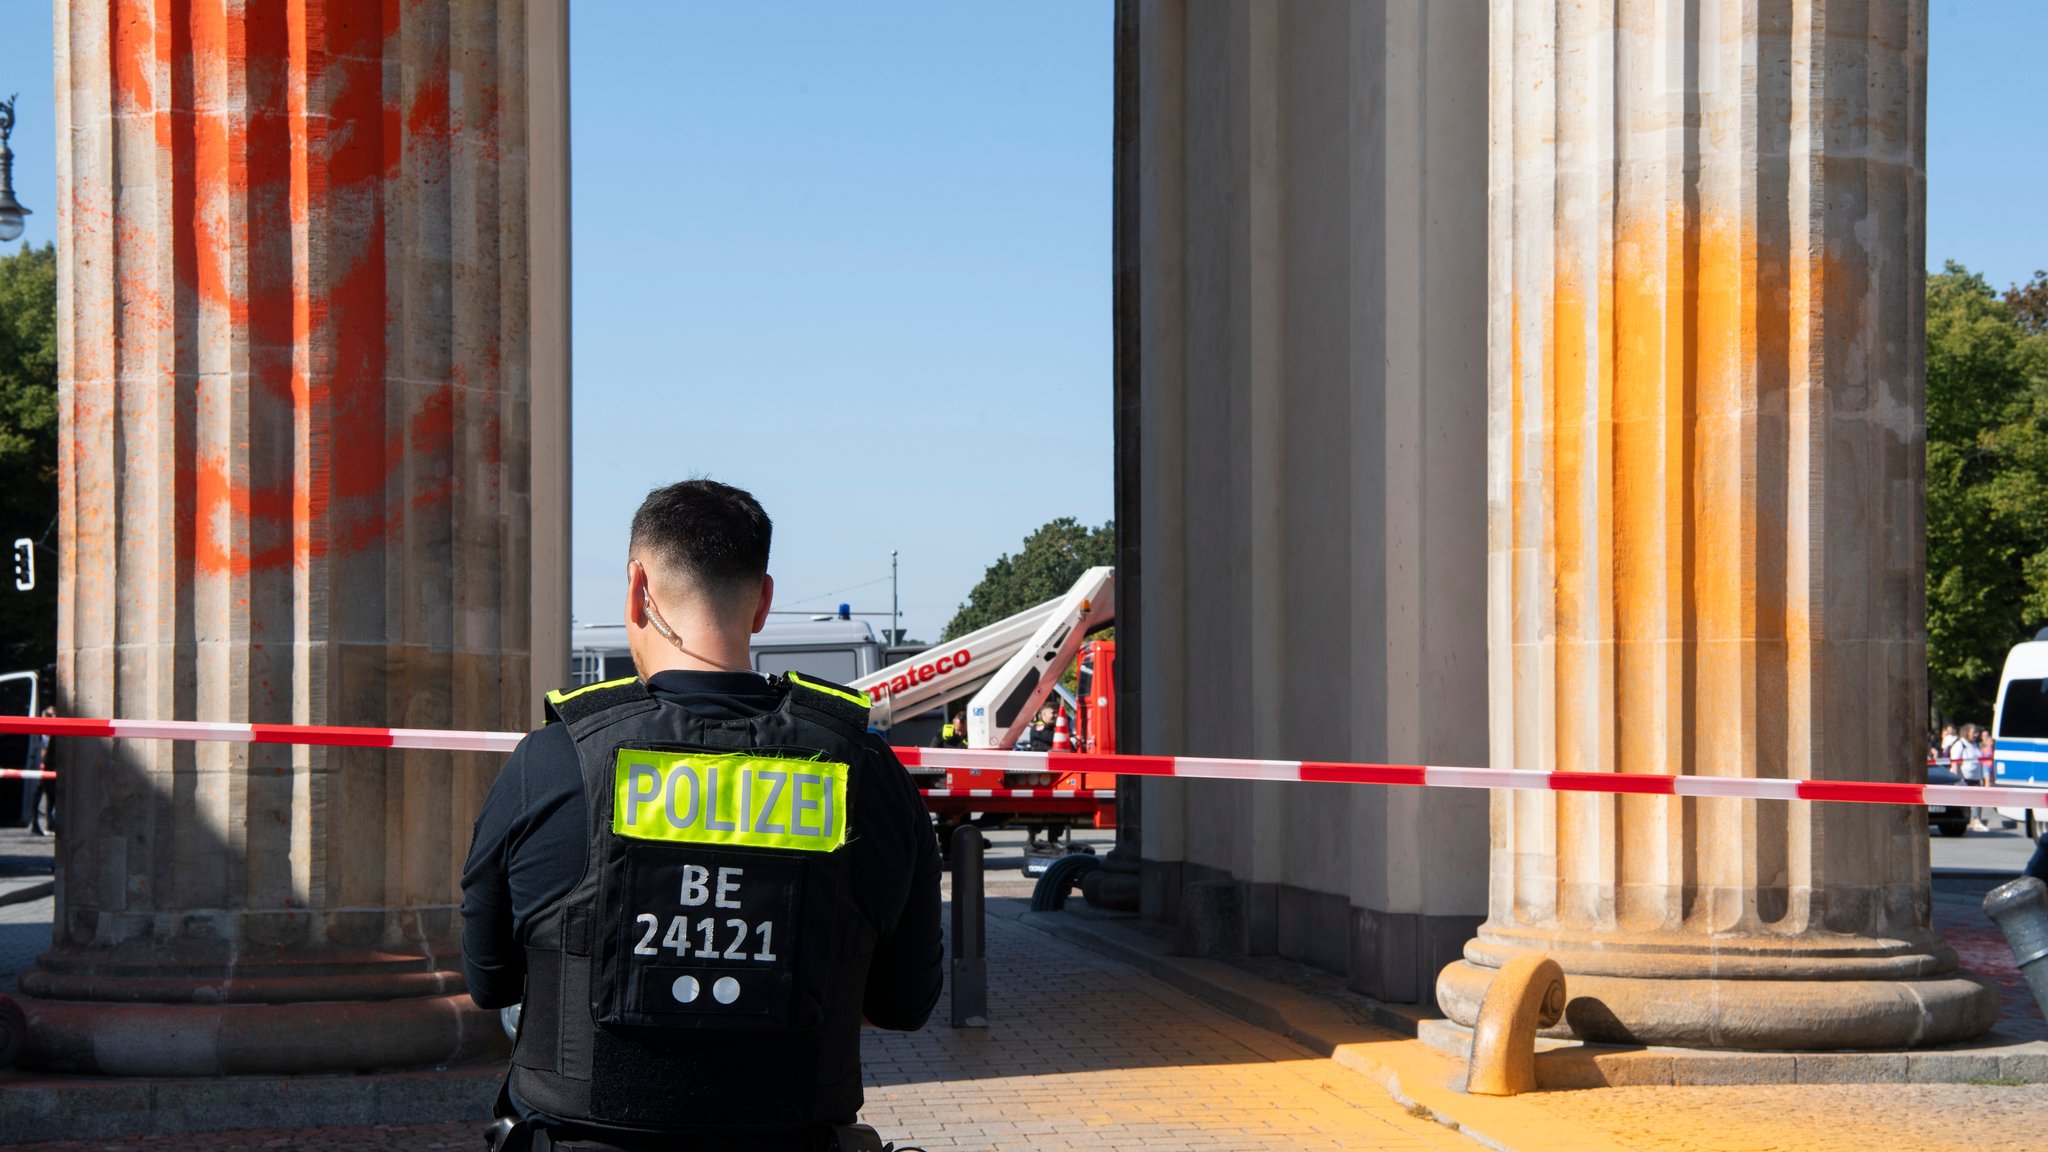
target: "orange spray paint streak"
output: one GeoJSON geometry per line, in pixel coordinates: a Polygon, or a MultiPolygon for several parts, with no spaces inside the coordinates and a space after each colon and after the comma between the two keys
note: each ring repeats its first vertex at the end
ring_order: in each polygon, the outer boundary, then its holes
{"type": "Polygon", "coordinates": [[[1593,769],[1591,749],[1587,747],[1585,654],[1593,637],[1591,606],[1584,592],[1589,577],[1585,474],[1589,455],[1585,441],[1586,393],[1589,387],[1585,302],[1576,255],[1560,244],[1553,263],[1551,316],[1545,330],[1551,345],[1546,351],[1544,388],[1550,403],[1549,432],[1552,448],[1546,464],[1555,621],[1553,653],[1556,686],[1553,698],[1557,769],[1578,771],[1593,769]]]}
{"type": "Polygon", "coordinates": [[[291,205],[295,135],[289,106],[290,34],[284,4],[248,5],[244,22],[246,72],[251,93],[263,93],[262,102],[251,108],[243,139],[247,232],[246,305],[250,374],[247,426],[247,564],[263,577],[263,588],[251,588],[269,604],[290,595],[289,572],[295,548],[294,513],[296,459],[293,369],[297,353],[295,314],[297,310],[295,233],[291,205]]]}
{"type": "Polygon", "coordinates": [[[312,45],[309,20],[308,77],[332,96],[322,154],[309,157],[305,212],[338,241],[321,276],[306,286],[306,309],[328,367],[325,378],[316,371],[308,381],[308,419],[328,441],[328,450],[311,461],[305,500],[308,518],[324,520],[328,547],[335,556],[361,552],[382,542],[391,526],[385,510],[386,482],[396,458],[386,431],[387,240],[384,191],[396,143],[386,138],[394,126],[382,98],[382,59],[397,27],[397,7],[387,4],[381,24],[361,19],[328,19],[321,24],[327,39],[323,51],[312,45]]]}
{"type": "Polygon", "coordinates": [[[1740,255],[1732,228],[1719,218],[1705,217],[1699,223],[1696,366],[1698,419],[1697,463],[1698,553],[1693,573],[1698,598],[1699,640],[1704,647],[1698,699],[1705,714],[1723,718],[1712,727],[1721,737],[1702,731],[1704,760],[1709,770],[1724,774],[1743,761],[1725,741],[1747,730],[1745,677],[1740,665],[1739,643],[1745,638],[1747,545],[1744,535],[1745,514],[1743,422],[1745,418],[1740,355],[1744,343],[1740,313],[1740,255]]]}
{"type": "Polygon", "coordinates": [[[1624,771],[1666,772],[1664,729],[1668,703],[1672,579],[1665,563],[1674,529],[1669,490],[1677,481],[1664,430],[1677,382],[1665,373],[1666,279],[1658,257],[1666,251],[1662,210],[1646,207],[1622,222],[1616,248],[1612,343],[1615,370],[1613,442],[1614,558],[1614,605],[1617,646],[1615,718],[1619,767],[1624,771]]]}
{"type": "Polygon", "coordinates": [[[292,129],[289,180],[290,232],[305,254],[294,258],[292,273],[292,359],[290,385],[293,414],[292,531],[292,561],[297,573],[309,573],[314,555],[325,553],[325,492],[327,439],[324,427],[326,390],[321,389],[317,416],[313,386],[315,356],[325,362],[316,342],[326,319],[324,306],[316,315],[311,289],[311,253],[299,239],[311,236],[313,187],[316,174],[324,179],[324,168],[312,162],[314,154],[324,152],[326,120],[310,116],[308,103],[316,39],[325,35],[324,21],[310,19],[306,4],[288,5],[286,107],[292,129]],[[316,474],[321,488],[318,500],[322,519],[314,518],[316,474]]]}
{"type": "MultiPolygon", "coordinates": [[[[413,512],[447,508],[455,480],[453,431],[456,388],[463,383],[460,364],[453,365],[450,380],[435,382],[408,416],[408,470],[413,478],[411,504],[413,512]]],[[[408,145],[415,163],[430,171],[446,171],[451,160],[448,136],[450,119],[445,50],[437,45],[431,77],[414,92],[406,114],[408,145]]]]}

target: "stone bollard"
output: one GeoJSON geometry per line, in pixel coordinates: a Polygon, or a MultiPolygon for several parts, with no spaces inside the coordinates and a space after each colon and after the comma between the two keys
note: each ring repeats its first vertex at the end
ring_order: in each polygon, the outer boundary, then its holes
{"type": "Polygon", "coordinates": [[[2044,1015],[2048,1015],[2048,884],[2032,876],[2023,876],[1993,889],[1983,901],[1984,911],[1999,925],[2013,951],[2017,966],[2026,979],[2044,1015]]]}

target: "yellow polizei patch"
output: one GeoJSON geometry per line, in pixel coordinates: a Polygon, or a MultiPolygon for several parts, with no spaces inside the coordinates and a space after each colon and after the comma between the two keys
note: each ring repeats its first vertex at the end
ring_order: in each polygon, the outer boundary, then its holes
{"type": "Polygon", "coordinates": [[[639,840],[828,852],[845,842],[847,764],[744,753],[702,753],[621,749],[616,758],[612,832],[639,840]]]}

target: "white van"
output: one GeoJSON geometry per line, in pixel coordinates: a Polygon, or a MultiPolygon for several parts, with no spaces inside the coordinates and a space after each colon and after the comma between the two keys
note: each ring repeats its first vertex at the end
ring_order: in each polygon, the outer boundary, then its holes
{"type": "MultiPolygon", "coordinates": [[[[2047,628],[2034,641],[2015,645],[2006,658],[1997,697],[1993,728],[1997,783],[2008,785],[2048,786],[2048,639],[2047,628]]],[[[2047,809],[1999,808],[2001,816],[2025,821],[2030,833],[2048,813],[2047,809]]]]}

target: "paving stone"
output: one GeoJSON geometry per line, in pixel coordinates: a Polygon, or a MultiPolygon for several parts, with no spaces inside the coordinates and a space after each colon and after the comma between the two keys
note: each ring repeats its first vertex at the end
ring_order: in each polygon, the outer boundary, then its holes
{"type": "Polygon", "coordinates": [[[1953,1083],[1999,1079],[2001,1060],[1999,1055],[1949,1052],[1909,1053],[1907,1080],[1914,1083],[1953,1083]]]}
{"type": "MultiPolygon", "coordinates": [[[[1587,1061],[1596,1066],[1598,1079],[1593,1086],[1616,1087],[1639,1086],[1667,1086],[1675,1083],[1675,1060],[1669,1055],[1651,1052],[1635,1052],[1616,1054],[1596,1054],[1587,1061]]],[[[1539,1083],[1550,1088],[1548,1061],[1554,1057],[1539,1056],[1539,1083]]]]}
{"type": "Polygon", "coordinates": [[[1728,1056],[1674,1061],[1672,1083],[1679,1086],[1741,1085],[1774,1085],[1795,1083],[1798,1077],[1794,1057],[1761,1058],[1743,1054],[1733,1054],[1728,1056]]]}
{"type": "Polygon", "coordinates": [[[1903,1083],[1907,1081],[1909,1057],[1903,1053],[1816,1053],[1799,1055],[1795,1058],[1797,1083],[1805,1084],[1884,1083],[1903,1083]]]}
{"type": "Polygon", "coordinates": [[[1999,1075],[2001,1079],[2022,1080],[2037,1084],[2048,1079],[2048,1052],[2006,1054],[2001,1057],[1999,1075]]]}

